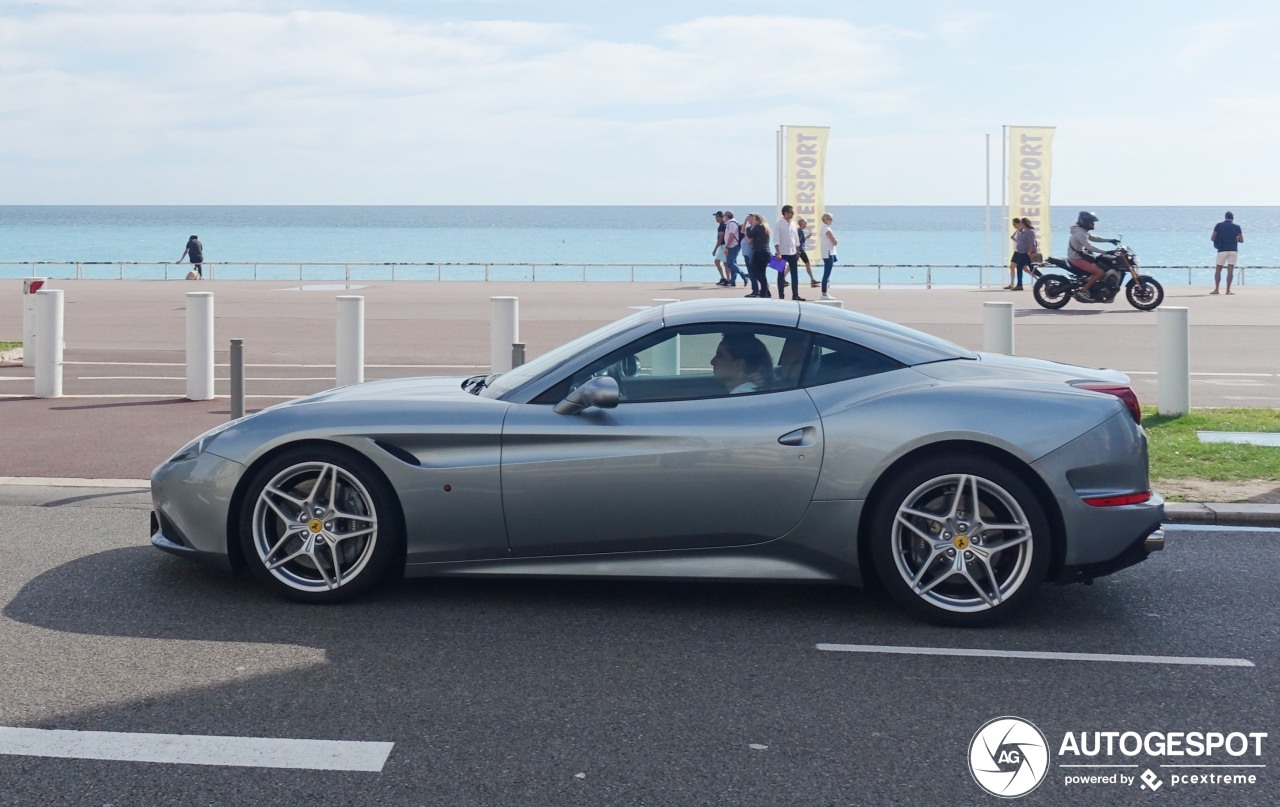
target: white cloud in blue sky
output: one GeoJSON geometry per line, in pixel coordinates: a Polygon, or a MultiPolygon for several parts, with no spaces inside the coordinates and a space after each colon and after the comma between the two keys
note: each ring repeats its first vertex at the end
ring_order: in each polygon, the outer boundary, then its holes
{"type": "Polygon", "coordinates": [[[774,198],[774,131],[781,123],[831,126],[826,195],[830,204],[982,204],[987,133],[991,135],[992,197],[998,203],[1001,124],[1057,125],[1053,199],[1070,204],[1277,204],[1280,168],[1274,133],[1280,125],[1279,7],[1267,2],[1010,4],[909,1],[895,3],[479,2],[369,0],[365,2],[47,0],[0,3],[0,203],[195,204],[207,203],[434,204],[750,204],[774,198]]]}

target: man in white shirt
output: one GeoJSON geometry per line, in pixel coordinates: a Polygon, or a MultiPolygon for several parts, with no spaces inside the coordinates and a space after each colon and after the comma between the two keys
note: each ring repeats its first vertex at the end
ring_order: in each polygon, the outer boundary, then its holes
{"type": "MultiPolygon", "coordinates": [[[[774,224],[774,242],[775,254],[786,261],[791,280],[792,293],[791,300],[804,301],[798,294],[798,238],[797,227],[794,221],[794,208],[790,205],[784,205],[781,209],[781,218],[774,224]]],[[[785,272],[780,272],[778,279],[778,299],[784,299],[784,291],[786,287],[785,272]]]]}
{"type": "MultiPolygon", "coordinates": [[[[726,250],[725,265],[727,272],[726,278],[728,287],[735,287],[738,275],[742,274],[737,264],[737,259],[741,251],[741,229],[731,210],[725,210],[723,214],[724,218],[724,243],[726,250]]],[[[746,278],[744,274],[743,278],[744,286],[746,285],[746,278]]]]}

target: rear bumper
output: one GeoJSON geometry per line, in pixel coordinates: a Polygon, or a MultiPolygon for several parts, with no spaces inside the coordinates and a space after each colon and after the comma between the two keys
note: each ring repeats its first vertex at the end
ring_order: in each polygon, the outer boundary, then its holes
{"type": "Polygon", "coordinates": [[[1062,567],[1054,582],[1061,584],[1090,581],[1096,578],[1106,576],[1146,560],[1152,553],[1164,550],[1165,537],[1159,519],[1147,530],[1127,544],[1123,550],[1113,558],[1103,561],[1066,566],[1062,567]]]}

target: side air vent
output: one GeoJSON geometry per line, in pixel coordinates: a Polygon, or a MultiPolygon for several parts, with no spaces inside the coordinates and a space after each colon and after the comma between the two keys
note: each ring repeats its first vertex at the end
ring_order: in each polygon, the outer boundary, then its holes
{"type": "Polygon", "coordinates": [[[410,452],[396,445],[379,440],[373,440],[372,442],[386,453],[406,464],[417,467],[421,467],[421,464],[417,457],[410,452]]]}

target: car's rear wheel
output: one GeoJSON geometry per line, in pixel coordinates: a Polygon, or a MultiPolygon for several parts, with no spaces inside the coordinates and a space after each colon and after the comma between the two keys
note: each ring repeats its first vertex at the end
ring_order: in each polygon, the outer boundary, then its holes
{"type": "Polygon", "coordinates": [[[281,454],[259,470],[248,487],[241,512],[240,535],[243,552],[253,573],[282,595],[302,602],[338,602],[357,596],[382,579],[403,555],[403,536],[394,499],[383,477],[369,461],[348,450],[337,448],[301,447],[281,454]]]}
{"type": "Polygon", "coordinates": [[[998,621],[1021,609],[1045,576],[1050,559],[1051,540],[1047,517],[1031,489],[1016,475],[998,463],[982,457],[958,454],[942,456],[915,464],[894,477],[875,503],[870,535],[872,556],[879,578],[890,595],[914,615],[936,623],[957,626],[978,626],[998,621]]]}

